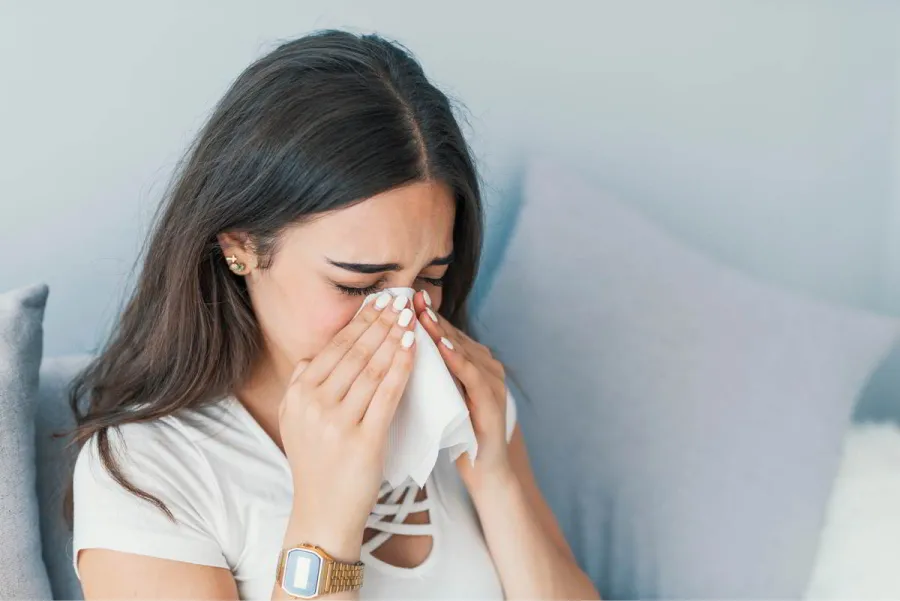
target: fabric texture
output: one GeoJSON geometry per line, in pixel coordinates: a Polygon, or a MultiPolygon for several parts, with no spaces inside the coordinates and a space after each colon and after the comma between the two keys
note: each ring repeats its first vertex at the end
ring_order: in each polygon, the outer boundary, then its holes
{"type": "Polygon", "coordinates": [[[774,288],[717,263],[684,246],[636,212],[597,190],[576,174],[540,158],[527,168],[519,219],[494,281],[472,323],[479,338],[493,348],[523,392],[518,393],[519,419],[538,479],[578,558],[605,598],[800,598],[808,581],[844,434],[860,391],[898,336],[897,321],[830,306],[774,288]]]}
{"type": "Polygon", "coordinates": [[[76,374],[87,365],[92,357],[74,355],[44,359],[41,365],[36,422],[37,470],[37,488],[39,505],[43,556],[49,577],[54,599],[78,600],[83,598],[81,588],[72,566],[71,553],[71,530],[65,517],[63,501],[70,482],[75,456],[67,446],[71,439],[66,435],[75,424],[68,400],[68,389],[76,374]]]}
{"type": "MultiPolygon", "coordinates": [[[[293,497],[293,484],[286,458],[238,400],[230,398],[208,406],[145,423],[125,425],[109,437],[125,475],[133,484],[164,502],[176,519],[174,523],[153,505],[125,491],[102,467],[93,439],[79,452],[74,473],[74,520],[73,561],[81,549],[102,548],[228,569],[234,574],[241,599],[269,599],[293,497]]],[[[408,570],[381,562],[364,548],[362,557],[367,567],[361,599],[408,599],[453,598],[502,599],[502,589],[480,529],[475,511],[445,448],[426,484],[427,501],[413,503],[417,487],[411,487],[375,507],[382,513],[429,512],[430,527],[413,526],[404,533],[432,535],[434,547],[424,564],[408,570]]],[[[389,536],[395,532],[372,519],[369,525],[389,536]]],[[[514,430],[516,409],[509,407],[508,435],[514,430]]]]}
{"type": "Polygon", "coordinates": [[[2,547],[2,560],[0,564],[0,599],[49,599],[51,593],[46,569],[41,554],[35,468],[35,434],[34,423],[42,348],[42,321],[48,293],[48,286],[41,285],[0,294],[0,543],[2,547]]]}
{"type": "Polygon", "coordinates": [[[900,428],[890,423],[864,423],[853,427],[846,436],[841,464],[830,501],[813,574],[807,595],[808,599],[837,599],[871,600],[900,599],[900,571],[896,568],[900,554],[900,428]]]}

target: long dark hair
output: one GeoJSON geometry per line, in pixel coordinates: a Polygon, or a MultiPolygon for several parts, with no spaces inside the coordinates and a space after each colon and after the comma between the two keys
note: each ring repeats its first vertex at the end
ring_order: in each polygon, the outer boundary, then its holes
{"type": "MultiPolygon", "coordinates": [[[[137,283],[105,347],[74,383],[69,401],[77,419],[72,443],[77,450],[94,436],[103,466],[120,485],[171,515],[161,500],[135,487],[125,479],[110,445],[109,429],[130,423],[149,421],[222,398],[244,381],[264,342],[250,303],[244,279],[229,273],[216,237],[226,231],[244,233],[266,268],[276,253],[280,231],[315,214],[347,206],[398,186],[421,180],[439,181],[451,187],[457,203],[454,237],[455,261],[446,273],[441,313],[457,326],[466,327],[466,301],[475,279],[481,250],[483,221],[479,182],[473,160],[447,96],[428,81],[420,65],[406,49],[379,36],[327,30],[285,43],[249,66],[231,86],[192,145],[161,206],[146,245],[137,283]]],[[[71,515],[71,488],[66,511],[71,515]]]]}

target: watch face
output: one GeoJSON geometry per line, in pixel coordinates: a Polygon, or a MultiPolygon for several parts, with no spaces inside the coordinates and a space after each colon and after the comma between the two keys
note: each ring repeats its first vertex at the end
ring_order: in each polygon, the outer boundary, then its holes
{"type": "Polygon", "coordinates": [[[322,562],[322,558],[310,550],[299,548],[289,550],[286,557],[282,581],[282,588],[290,595],[306,598],[312,598],[317,596],[322,562]]]}

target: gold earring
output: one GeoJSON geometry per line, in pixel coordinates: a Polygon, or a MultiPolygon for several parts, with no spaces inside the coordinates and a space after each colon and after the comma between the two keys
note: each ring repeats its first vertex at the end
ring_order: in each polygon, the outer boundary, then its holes
{"type": "Polygon", "coordinates": [[[226,258],[226,262],[233,273],[237,274],[241,274],[245,271],[246,267],[243,263],[238,262],[237,256],[232,255],[232,256],[226,258]]]}

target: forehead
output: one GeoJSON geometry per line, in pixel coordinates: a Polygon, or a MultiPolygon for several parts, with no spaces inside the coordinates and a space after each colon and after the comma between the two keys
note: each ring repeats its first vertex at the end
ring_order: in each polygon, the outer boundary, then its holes
{"type": "Polygon", "coordinates": [[[455,201],[449,187],[439,182],[416,182],[384,192],[351,206],[328,213],[298,227],[297,236],[291,236],[307,250],[324,254],[331,259],[348,262],[413,262],[425,257],[429,260],[453,251],[453,229],[455,218],[455,201]]]}

